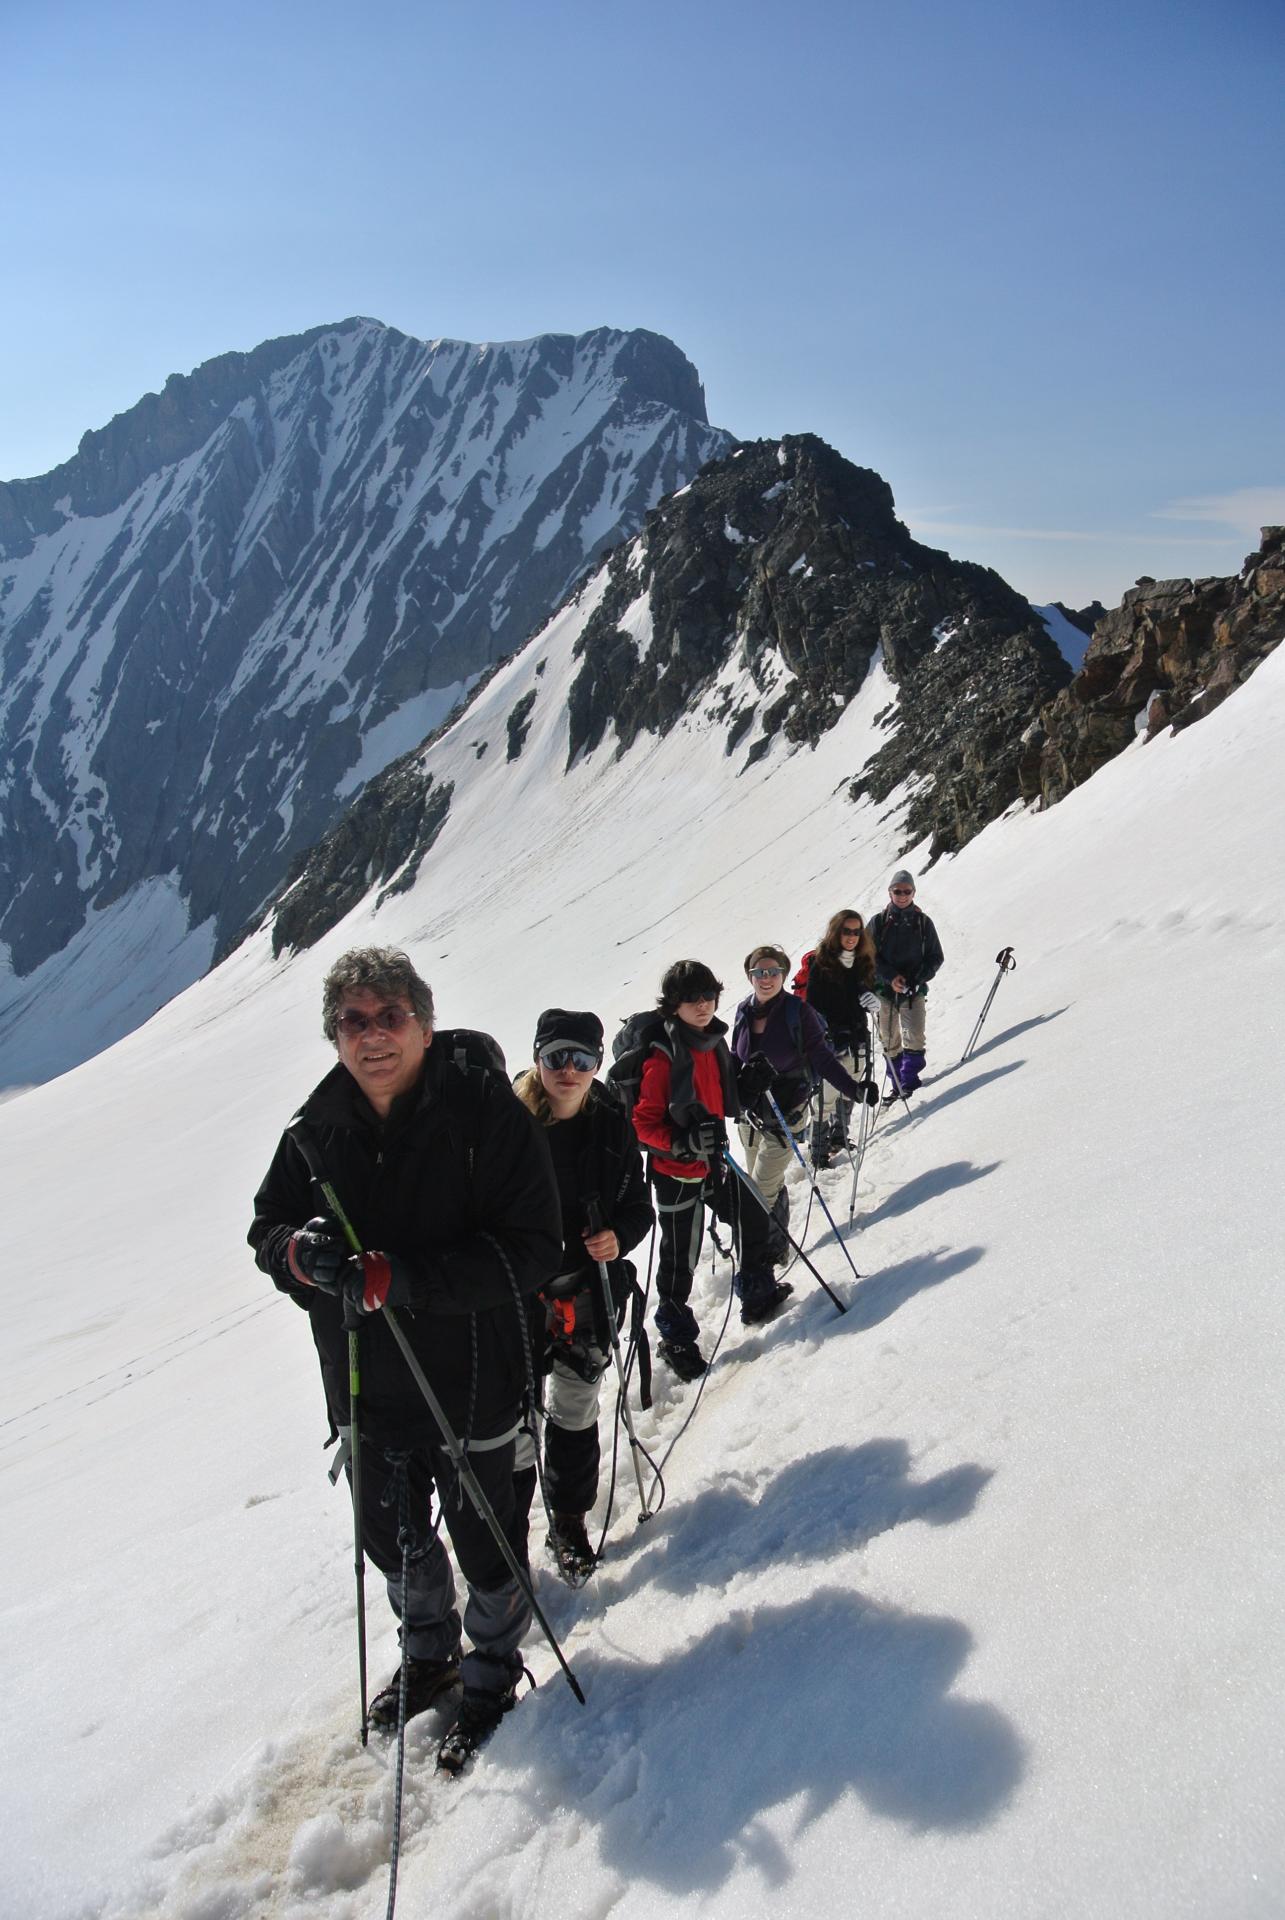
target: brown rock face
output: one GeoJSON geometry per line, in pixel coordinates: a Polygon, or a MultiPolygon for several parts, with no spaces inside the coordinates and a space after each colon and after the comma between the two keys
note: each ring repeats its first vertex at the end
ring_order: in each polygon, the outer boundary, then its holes
{"type": "Polygon", "coordinates": [[[1285,527],[1264,527],[1260,549],[1249,555],[1239,577],[1153,581],[1146,578],[1124,595],[1121,606],[1098,621],[1080,673],[1043,710],[1030,746],[1038,751],[1038,786],[1043,805],[1052,805],[1130,743],[1140,729],[1150,739],[1167,726],[1176,732],[1206,715],[1244,681],[1285,636],[1285,527]]]}

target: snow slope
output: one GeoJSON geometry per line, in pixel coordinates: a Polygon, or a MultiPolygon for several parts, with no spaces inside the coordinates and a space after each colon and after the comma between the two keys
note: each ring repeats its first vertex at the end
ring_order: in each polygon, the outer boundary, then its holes
{"type": "MultiPolygon", "coordinates": [[[[1278,1269],[1284,872],[1278,827],[1285,663],[1279,652],[1207,722],[1123,754],[1048,815],[1007,815],[921,884],[948,954],[930,1012],[930,1080],[913,1113],[882,1120],[863,1177],[852,1273],[813,1209],[808,1242],[849,1309],[842,1318],[796,1268],[797,1304],[752,1334],[732,1320],[695,1420],[667,1463],[665,1509],[642,1530],[624,1493],[599,1576],[576,1596],[541,1575],[541,1592],[590,1700],[578,1708],[536,1638],[528,1651],[540,1683],[463,1787],[432,1778],[433,1724],[411,1730],[400,1911],[450,1916],[867,1913],[1268,1917],[1285,1907],[1283,1318],[1278,1269]],[[1018,953],[973,1059],[955,1065],[1006,942],[1018,953]]],[[[408,943],[435,987],[442,1021],[489,1026],[518,1064],[541,1006],[593,1003],[608,1019],[648,1002],[666,960],[700,953],[738,993],[740,956],[762,938],[799,952],[841,904],[874,911],[897,846],[896,815],[848,805],[842,788],[880,739],[881,669],[816,751],[773,752],[743,777],[692,721],[614,761],[606,747],[562,777],[573,608],[430,751],[457,788],[448,823],[411,891],[350,918],[311,953],[273,964],[261,936],[99,1059],[0,1107],[11,1250],[4,1462],[6,1715],[0,1766],[9,1811],[0,1910],[34,1916],[363,1917],[383,1913],[391,1778],[387,1753],[357,1747],[349,1524],[323,1473],[323,1416],[306,1329],[254,1270],[243,1242],[251,1195],[292,1107],[329,1064],[316,1019],[321,973],[341,948],[367,937],[408,943]],[[500,756],[505,715],[536,686],[528,743],[498,783],[467,780],[481,738],[500,756]]],[[[657,1450],[677,1435],[692,1392],[664,1380],[639,1432],[657,1450]]],[[[711,1342],[723,1320],[728,1269],[715,1267],[696,1301],[711,1342]]],[[[371,1593],[372,1672],[381,1679],[396,1651],[382,1599],[371,1593]]],[[[845,1225],[850,1179],[836,1170],[821,1185],[845,1225]]]]}

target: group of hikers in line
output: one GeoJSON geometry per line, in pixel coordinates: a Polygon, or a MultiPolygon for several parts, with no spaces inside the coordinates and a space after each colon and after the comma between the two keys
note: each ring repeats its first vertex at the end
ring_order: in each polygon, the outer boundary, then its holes
{"type": "Polygon", "coordinates": [[[684,1382],[706,1371],[691,1297],[707,1210],[731,1228],[741,1321],[761,1324],[785,1304],[784,1178],[820,1082],[823,1092],[808,1144],[818,1168],[844,1147],[853,1103],[878,1103],[869,1020],[875,1016],[892,1100],[914,1091],[925,1063],[925,990],[943,961],[936,929],[914,902],[914,877],[900,869],[870,926],[852,909],[835,914],[789,986],[790,958],[776,945],[755,946],[744,962],[750,989],[729,1027],[717,1016],[724,985],[703,961],[679,959],[664,972],[657,1006],[625,1023],[604,1085],[604,1027],[595,1012],[552,1008],[539,1016],[531,1064],[510,1087],[498,1047],[483,1034],[435,1029],[433,995],[404,952],[356,948],[337,959],[323,982],[322,1027],[339,1058],[285,1130],[257,1196],[249,1237],[258,1264],[310,1318],[334,1437],[349,1447],[349,1332],[360,1328],[361,1550],[382,1573],[402,1637],[403,1669],[370,1704],[369,1723],[385,1730],[460,1690],[455,1716],[438,1749],[438,1768],[457,1774],[517,1700],[523,1639],[532,1617],[527,1533],[538,1482],[536,1409],[540,1410],[548,1547],[561,1573],[575,1584],[596,1564],[585,1526],[599,1489],[599,1386],[631,1301],[640,1334],[642,1297],[629,1255],[657,1225],[655,1324],[661,1359],[684,1382]],[[466,1457],[490,1513],[466,1495],[453,1441],[466,1457]],[[461,1620],[443,1524],[468,1591],[461,1620]],[[411,1352],[439,1406],[445,1437],[406,1356],[411,1352]],[[736,1124],[743,1159],[728,1152],[727,1125],[736,1124]]]}

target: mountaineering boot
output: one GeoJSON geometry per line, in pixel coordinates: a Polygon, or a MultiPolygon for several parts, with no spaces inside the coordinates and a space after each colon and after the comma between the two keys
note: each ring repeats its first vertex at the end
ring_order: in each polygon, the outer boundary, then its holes
{"type": "MultiPolygon", "coordinates": [[[[458,1660],[437,1662],[409,1657],[407,1663],[406,1720],[427,1710],[459,1684],[458,1660]]],[[[385,1688],[372,1699],[368,1712],[369,1725],[379,1731],[395,1731],[399,1721],[400,1668],[385,1688]]]]}
{"type": "Polygon", "coordinates": [[[763,1323],[773,1317],[793,1291],[792,1284],[772,1278],[746,1290],[742,1295],[741,1320],[743,1325],[755,1325],[763,1323]]]}
{"type": "Polygon", "coordinates": [[[831,1125],[825,1121],[820,1119],[813,1122],[809,1146],[810,1156],[814,1169],[818,1171],[824,1170],[830,1166],[833,1142],[831,1125]]]}
{"type": "Polygon", "coordinates": [[[680,1381],[686,1382],[696,1379],[706,1371],[707,1364],[695,1340],[664,1340],[658,1346],[658,1354],[680,1381]]]}
{"type": "Polygon", "coordinates": [[[901,1064],[902,1054],[887,1056],[887,1074],[889,1082],[882,1097],[884,1106],[893,1105],[902,1095],[901,1072],[901,1064]]]}
{"type": "Polygon", "coordinates": [[[899,1064],[902,1089],[906,1094],[919,1089],[921,1075],[925,1062],[925,1054],[921,1051],[907,1050],[902,1053],[899,1064]]]}
{"type": "Polygon", "coordinates": [[[587,1534],[583,1515],[553,1514],[546,1542],[547,1548],[562,1577],[573,1586],[580,1586],[594,1571],[597,1561],[587,1534]]]}
{"type": "Polygon", "coordinates": [[[792,1250],[787,1234],[789,1220],[790,1204],[788,1190],[782,1185],[772,1206],[769,1224],[769,1253],[772,1266],[787,1265],[792,1257],[792,1250]]]}
{"type": "Polygon", "coordinates": [[[517,1681],[502,1692],[465,1688],[457,1718],[439,1746],[437,1760],[438,1771],[457,1776],[495,1732],[504,1716],[518,1703],[517,1681]]]}

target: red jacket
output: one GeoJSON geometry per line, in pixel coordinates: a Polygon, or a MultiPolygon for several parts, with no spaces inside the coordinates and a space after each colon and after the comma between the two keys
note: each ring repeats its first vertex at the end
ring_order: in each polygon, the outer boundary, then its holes
{"type": "MultiPolygon", "coordinates": [[[[644,1062],[638,1099],[634,1107],[633,1123],[640,1142],[651,1151],[653,1171],[677,1178],[689,1179],[704,1178],[709,1170],[706,1161],[699,1159],[680,1160],[670,1157],[673,1144],[673,1128],[670,1117],[671,1061],[666,1054],[655,1048],[644,1062]]],[[[692,1050],[693,1095],[714,1117],[724,1117],[722,1078],[716,1049],[692,1050]]]]}

